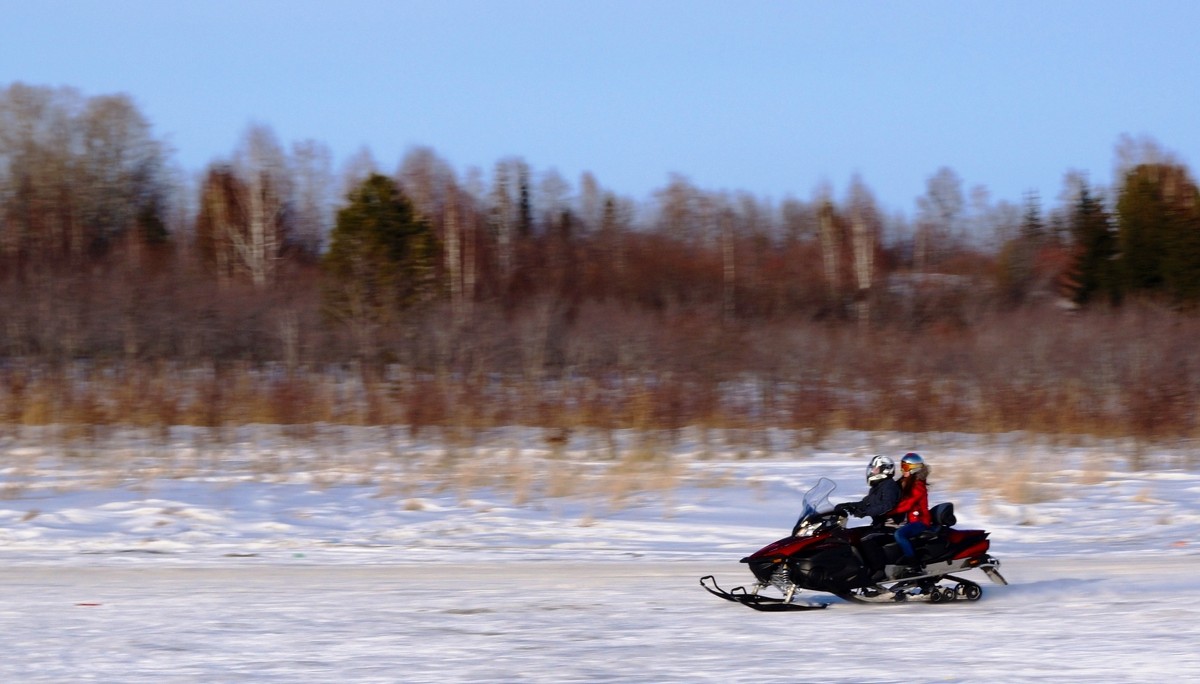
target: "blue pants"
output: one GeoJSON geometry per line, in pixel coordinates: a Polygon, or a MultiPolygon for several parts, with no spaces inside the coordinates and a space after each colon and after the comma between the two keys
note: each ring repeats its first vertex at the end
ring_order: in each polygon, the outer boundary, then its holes
{"type": "Polygon", "coordinates": [[[910,558],[915,558],[915,551],[912,544],[912,538],[929,529],[925,523],[921,522],[911,522],[902,526],[895,531],[894,536],[904,555],[910,558]]]}

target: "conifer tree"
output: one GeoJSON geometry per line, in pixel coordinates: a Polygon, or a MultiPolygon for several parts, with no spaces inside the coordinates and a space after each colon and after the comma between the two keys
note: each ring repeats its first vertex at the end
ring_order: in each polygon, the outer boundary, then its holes
{"type": "Polygon", "coordinates": [[[1077,304],[1084,305],[1098,299],[1106,299],[1111,303],[1119,303],[1121,291],[1117,270],[1117,244],[1110,217],[1100,201],[1085,184],[1081,189],[1080,195],[1071,215],[1070,227],[1074,243],[1073,258],[1068,286],[1070,298],[1077,304]]]}
{"type": "Polygon", "coordinates": [[[1174,164],[1140,164],[1126,174],[1117,207],[1119,244],[1126,285],[1129,291],[1161,296],[1176,302],[1200,302],[1200,194],[1185,167],[1174,164]]]}
{"type": "Polygon", "coordinates": [[[350,325],[364,354],[370,354],[373,349],[373,334],[376,329],[393,321],[399,312],[432,296],[434,288],[435,240],[427,223],[418,217],[411,203],[393,180],[374,172],[348,195],[348,205],[338,212],[329,250],[322,263],[331,283],[326,290],[326,307],[331,314],[350,325]]]}

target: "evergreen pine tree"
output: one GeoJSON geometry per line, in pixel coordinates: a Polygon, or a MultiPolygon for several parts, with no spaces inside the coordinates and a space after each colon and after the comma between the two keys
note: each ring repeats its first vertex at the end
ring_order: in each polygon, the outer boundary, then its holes
{"type": "Polygon", "coordinates": [[[1125,289],[1132,293],[1156,293],[1162,291],[1164,282],[1162,269],[1164,257],[1167,209],[1162,200],[1160,178],[1163,166],[1155,164],[1142,164],[1129,171],[1126,175],[1117,205],[1119,244],[1125,289]]]}
{"type": "Polygon", "coordinates": [[[1082,305],[1103,297],[1113,304],[1120,301],[1121,289],[1117,273],[1117,244],[1110,218],[1099,199],[1084,186],[1071,216],[1070,227],[1075,246],[1073,259],[1070,297],[1076,303],[1082,305]]]}
{"type": "Polygon", "coordinates": [[[1126,285],[1130,291],[1163,296],[1177,303],[1194,303],[1200,300],[1200,194],[1184,167],[1173,164],[1142,164],[1127,172],[1117,207],[1119,244],[1126,285]]]}
{"type": "Polygon", "coordinates": [[[322,263],[331,283],[326,292],[326,305],[330,313],[350,324],[361,335],[360,342],[365,344],[370,330],[393,319],[400,311],[430,296],[434,288],[435,239],[427,223],[418,217],[411,203],[392,179],[376,173],[369,176],[348,195],[349,204],[338,212],[329,250],[322,263]]]}

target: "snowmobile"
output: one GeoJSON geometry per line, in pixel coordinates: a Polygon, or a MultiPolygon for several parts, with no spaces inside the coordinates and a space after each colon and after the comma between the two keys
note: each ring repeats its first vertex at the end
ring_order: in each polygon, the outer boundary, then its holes
{"type": "Polygon", "coordinates": [[[828,593],[854,603],[876,603],[921,600],[935,603],[978,600],[983,593],[980,585],[956,574],[979,568],[996,584],[1008,584],[999,571],[1000,562],[988,554],[990,544],[986,530],[957,530],[952,502],[940,503],[930,509],[931,528],[913,539],[920,568],[917,572],[899,562],[902,554],[893,537],[895,527],[879,526],[846,527],[847,515],[835,510],[828,498],[837,485],[823,477],[804,495],[802,511],[790,536],[781,539],[740,560],[747,564],[757,581],[750,589],[740,586],[727,591],[721,588],[711,574],[700,578],[701,585],[713,595],[762,611],[812,610],[827,607],[827,602],[793,602],[800,589],[828,593]],[[764,594],[768,587],[778,591],[782,596],[764,594]]]}

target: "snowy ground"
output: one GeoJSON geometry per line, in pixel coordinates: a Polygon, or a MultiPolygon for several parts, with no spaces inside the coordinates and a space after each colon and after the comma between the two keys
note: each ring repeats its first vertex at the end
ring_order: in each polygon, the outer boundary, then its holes
{"type": "Polygon", "coordinates": [[[438,445],[364,431],[339,441],[282,439],[267,431],[210,443],[182,433],[151,443],[123,436],[83,448],[27,434],[0,443],[0,680],[16,682],[233,682],[351,681],[358,682],[796,682],[1081,682],[1181,680],[1200,672],[1194,645],[1200,635],[1200,473],[1186,446],[1139,451],[1134,469],[1127,448],[1110,443],[1037,447],[1020,438],[930,438],[845,434],[802,448],[787,434],[766,439],[764,452],[685,437],[667,447],[668,469],[640,467],[578,440],[552,451],[533,433],[513,432],[502,447],[450,461],[438,445]],[[829,610],[788,614],[761,614],[707,595],[697,580],[711,573],[726,587],[750,579],[738,558],[790,530],[802,492],[821,475],[839,482],[834,501],[861,496],[866,455],[921,450],[935,467],[932,500],[955,500],[960,526],[988,528],[1010,586],[994,586],[978,575],[986,596],[972,604],[859,606],[816,594],[829,610]],[[613,488],[632,478],[649,491],[613,488]]]}

